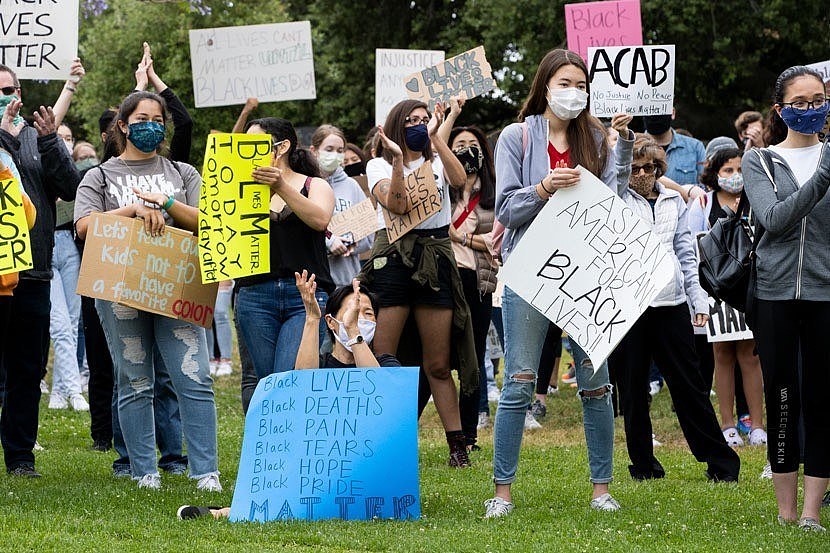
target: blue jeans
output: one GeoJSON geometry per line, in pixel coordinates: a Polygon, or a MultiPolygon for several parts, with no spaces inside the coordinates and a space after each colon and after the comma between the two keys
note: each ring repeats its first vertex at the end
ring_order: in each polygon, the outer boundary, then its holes
{"type": "MultiPolygon", "coordinates": [[[[155,372],[154,398],[153,402],[156,443],[161,455],[158,464],[160,468],[166,471],[182,472],[187,469],[187,456],[182,455],[182,429],[177,397],[169,374],[157,346],[153,346],[153,360],[155,372]]],[[[113,447],[119,455],[118,459],[113,462],[113,469],[116,473],[130,470],[130,460],[119,422],[118,407],[118,396],[117,379],[114,380],[112,408],[113,447]]]]}
{"type": "MultiPolygon", "coordinates": [[[[505,335],[505,373],[501,396],[495,418],[494,439],[494,483],[499,484],[509,484],[515,481],[526,412],[532,400],[542,347],[548,330],[549,320],[511,290],[505,286],[502,307],[505,335]]],[[[612,481],[614,425],[611,391],[607,362],[594,373],[592,364],[581,347],[572,341],[579,397],[582,401],[584,430],[586,438],[591,483],[607,483],[612,481]],[[587,396],[597,390],[599,395],[587,396]]]]}
{"type": "Polygon", "coordinates": [[[229,316],[232,292],[232,288],[218,291],[214,309],[214,321],[215,331],[211,328],[206,329],[209,357],[214,358],[217,342],[220,353],[219,357],[223,359],[231,359],[232,355],[232,333],[230,320],[229,316]]]}
{"type": "Polygon", "coordinates": [[[53,382],[52,391],[67,398],[81,393],[82,389],[78,357],[78,330],[81,306],[80,296],[76,294],[81,258],[72,236],[72,232],[67,230],[55,231],[55,245],[52,256],[53,274],[50,291],[51,308],[50,315],[50,336],[54,343],[53,382]]]}
{"type": "MultiPolygon", "coordinates": [[[[253,362],[256,373],[260,379],[274,373],[293,370],[305,322],[305,308],[294,279],[280,279],[242,287],[237,294],[236,305],[236,314],[243,337],[253,362]]],[[[315,293],[322,312],[324,312],[328,295],[319,289],[315,293]]],[[[320,325],[320,343],[323,343],[325,324],[321,318],[320,325]]]]}
{"type": "Polygon", "coordinates": [[[155,452],[156,439],[153,404],[156,375],[151,349],[156,345],[165,367],[171,368],[169,375],[179,401],[183,433],[188,452],[191,479],[218,472],[216,412],[205,335],[202,328],[183,321],[149,313],[102,300],[96,300],[96,305],[108,343],[117,380],[119,422],[129,456],[133,477],[139,477],[158,472],[155,452]]]}

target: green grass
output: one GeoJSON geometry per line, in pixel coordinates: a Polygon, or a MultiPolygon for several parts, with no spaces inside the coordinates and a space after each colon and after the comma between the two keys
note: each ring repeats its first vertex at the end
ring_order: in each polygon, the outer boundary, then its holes
{"type": "Polygon", "coordinates": [[[618,420],[613,493],[624,509],[617,513],[600,513],[589,510],[590,490],[580,408],[572,390],[563,387],[561,396],[548,398],[549,411],[542,430],[526,434],[514,496],[516,511],[505,520],[482,520],[482,502],[492,495],[492,432],[486,429],[481,436],[483,451],[473,454],[473,468],[455,471],[446,466],[447,451],[438,419],[431,405],[421,421],[420,449],[422,520],[415,522],[346,522],[239,524],[213,520],[177,521],[175,509],[185,503],[230,505],[237,467],[242,427],[238,373],[216,385],[219,420],[220,466],[225,492],[212,499],[196,493],[194,484],[185,477],[163,476],[162,492],[139,491],[133,482],[113,479],[108,468],[115,454],[89,452],[88,415],[65,411],[50,411],[42,401],[39,441],[47,450],[37,455],[37,466],[45,477],[29,481],[0,476],[0,551],[182,551],[477,551],[779,551],[830,551],[830,537],[778,526],[771,482],[757,479],[764,463],[764,449],[745,447],[740,452],[744,464],[741,484],[710,484],[687,449],[665,393],[659,394],[653,409],[656,433],[666,445],[656,451],[667,471],[666,480],[636,484],[628,476],[623,430],[618,420]]]}

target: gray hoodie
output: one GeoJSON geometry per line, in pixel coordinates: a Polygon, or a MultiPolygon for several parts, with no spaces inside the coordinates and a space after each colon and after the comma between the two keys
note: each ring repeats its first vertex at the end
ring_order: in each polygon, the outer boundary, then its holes
{"type": "MultiPolygon", "coordinates": [[[[526,151],[523,146],[522,124],[514,123],[505,128],[500,135],[496,147],[495,156],[497,189],[496,202],[496,219],[506,227],[501,250],[502,260],[506,261],[509,254],[516,246],[527,229],[546,202],[537,193],[535,187],[551,171],[547,147],[548,143],[548,121],[541,115],[534,115],[526,118],[527,130],[527,140],[526,151]]],[[[598,148],[608,148],[608,158],[603,174],[598,176],[611,190],[618,191],[617,172],[614,152],[604,143],[604,136],[596,136],[598,148]]]]}
{"type": "MultiPolygon", "coordinates": [[[[347,256],[332,255],[330,252],[328,256],[331,276],[337,286],[350,285],[352,280],[360,271],[361,265],[358,255],[371,249],[374,237],[370,236],[357,242],[354,252],[347,256]]],[[[365,200],[366,196],[356,181],[346,175],[343,169],[339,167],[327,180],[333,189],[335,200],[335,213],[340,213],[365,200]]],[[[334,236],[326,239],[326,248],[331,248],[334,236]]]]}
{"type": "Polygon", "coordinates": [[[777,301],[798,299],[808,301],[830,301],[830,200],[827,196],[830,178],[830,144],[822,147],[821,158],[815,174],[800,187],[792,171],[784,159],[771,150],[772,167],[767,166],[770,176],[765,170],[760,151],[754,149],[744,154],[742,164],[746,192],[755,217],[765,230],[756,250],[757,262],[757,284],[756,297],[763,300],[777,301]]]}

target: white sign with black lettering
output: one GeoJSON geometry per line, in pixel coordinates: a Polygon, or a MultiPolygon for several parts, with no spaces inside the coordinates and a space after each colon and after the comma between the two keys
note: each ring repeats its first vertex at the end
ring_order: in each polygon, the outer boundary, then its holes
{"type": "Polygon", "coordinates": [[[411,74],[444,61],[445,51],[429,50],[385,49],[376,49],[375,114],[375,125],[383,125],[386,117],[392,107],[399,102],[408,98],[404,83],[405,77],[411,74]]]}
{"type": "Polygon", "coordinates": [[[79,0],[24,1],[18,0],[2,0],[0,4],[0,64],[8,66],[15,71],[19,79],[62,80],[69,78],[71,65],[78,52],[78,22],[79,0]]]}
{"type": "Polygon", "coordinates": [[[588,48],[590,91],[590,111],[594,116],[608,118],[616,113],[625,112],[635,116],[663,115],[672,113],[673,106],[675,71],[675,45],[652,45],[650,46],[635,46],[588,48]]]}
{"type": "Polygon", "coordinates": [[[710,319],[706,326],[707,342],[722,342],[746,340],[750,340],[754,339],[753,331],[748,327],[745,318],[745,314],[732,307],[725,303],[719,302],[710,297],[709,300],[709,311],[710,319]]]}
{"type": "Polygon", "coordinates": [[[576,186],[557,191],[538,214],[500,272],[499,277],[512,290],[567,333],[588,355],[597,370],[658,294],[674,277],[673,259],[652,230],[652,225],[639,217],[607,185],[580,166],[581,180],[576,186]]]}
{"type": "Polygon", "coordinates": [[[316,98],[315,80],[310,23],[306,21],[295,22],[189,30],[191,61],[195,104],[197,108],[243,104],[252,96],[262,103],[316,98]]]}

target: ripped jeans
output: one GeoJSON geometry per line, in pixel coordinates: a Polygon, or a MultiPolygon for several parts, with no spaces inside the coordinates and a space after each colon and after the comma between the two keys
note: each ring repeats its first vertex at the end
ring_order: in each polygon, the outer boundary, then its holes
{"type": "MultiPolygon", "coordinates": [[[[494,483],[499,484],[510,484],[515,481],[526,414],[533,396],[541,352],[549,326],[549,320],[506,286],[502,302],[502,312],[505,337],[505,375],[500,399],[495,419],[494,438],[494,483]]],[[[597,484],[612,482],[614,434],[614,421],[608,367],[605,362],[595,373],[586,353],[572,340],[579,396],[582,400],[584,430],[586,439],[591,482],[597,484]]]]}
{"type": "Polygon", "coordinates": [[[133,476],[137,478],[149,474],[158,473],[153,403],[155,378],[152,347],[154,341],[166,366],[178,399],[184,438],[187,448],[190,477],[197,478],[218,471],[217,434],[216,412],[204,329],[190,323],[138,310],[98,299],[96,305],[111,353],[118,390],[118,416],[129,456],[133,476]]]}

